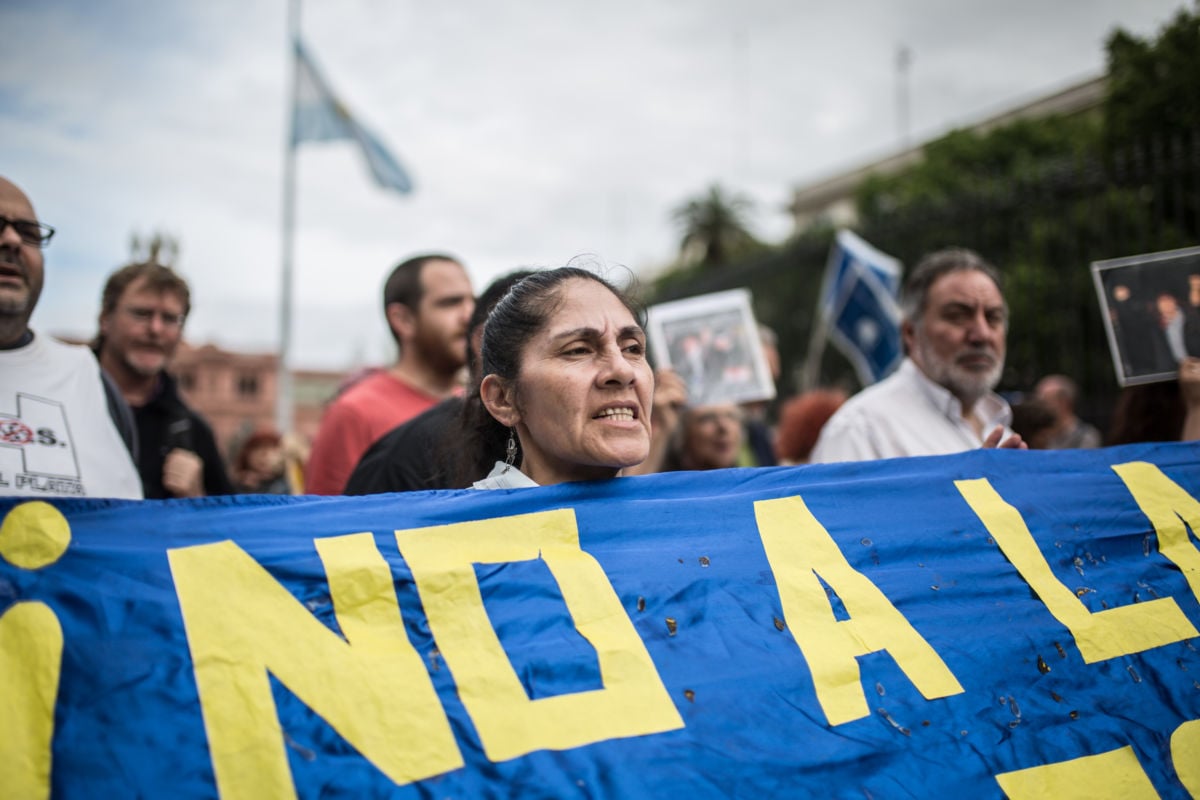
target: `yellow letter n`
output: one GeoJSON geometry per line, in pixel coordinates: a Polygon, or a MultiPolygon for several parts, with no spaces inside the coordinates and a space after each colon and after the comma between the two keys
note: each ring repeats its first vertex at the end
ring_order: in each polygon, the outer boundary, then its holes
{"type": "Polygon", "coordinates": [[[634,627],[599,563],[580,548],[574,511],[566,509],[396,532],[399,548],[414,577],[430,627],[490,760],[509,760],[539,749],[568,749],[612,738],[651,734],[683,727],[682,721],[634,627]],[[529,698],[489,620],[473,565],[535,560],[542,559],[555,580],[577,630],[596,651],[603,688],[534,699],[529,698]]]}
{"type": "Polygon", "coordinates": [[[401,785],[462,767],[462,758],[422,660],[406,637],[389,567],[376,548],[371,534],[361,533],[315,540],[324,565],[337,619],[345,639],[327,627],[233,541],[171,550],[168,555],[188,638],[219,794],[223,799],[296,796],[268,674],[273,675],[391,780],[401,785]]]}
{"type": "Polygon", "coordinates": [[[926,699],[945,697],[963,692],[960,683],[934,650],[870,579],[853,569],[823,525],[814,517],[801,497],[797,496],[754,503],[760,536],[779,589],[785,619],[811,671],[818,699],[830,724],[837,725],[869,715],[856,657],[886,650],[926,699]],[[851,619],[838,620],[818,576],[836,591],[851,619]]]}

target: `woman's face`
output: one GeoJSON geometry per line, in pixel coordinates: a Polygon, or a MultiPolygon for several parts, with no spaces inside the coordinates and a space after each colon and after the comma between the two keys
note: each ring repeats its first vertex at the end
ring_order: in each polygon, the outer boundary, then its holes
{"type": "Polygon", "coordinates": [[[719,469],[735,467],[742,442],[742,415],[739,407],[731,402],[688,409],[685,415],[685,435],[683,459],[685,468],[695,470],[719,469]]]}
{"type": "Polygon", "coordinates": [[[522,350],[515,394],[509,386],[505,393],[511,406],[499,414],[489,403],[489,409],[502,423],[516,427],[523,453],[522,470],[540,485],[613,477],[623,468],[643,462],[649,452],[653,375],[645,354],[645,334],[628,309],[603,285],[587,279],[571,279],[560,285],[558,308],[522,350]]]}
{"type": "Polygon", "coordinates": [[[282,450],[281,446],[267,444],[256,448],[247,456],[247,463],[251,470],[268,475],[281,471],[283,466],[282,450]]]}

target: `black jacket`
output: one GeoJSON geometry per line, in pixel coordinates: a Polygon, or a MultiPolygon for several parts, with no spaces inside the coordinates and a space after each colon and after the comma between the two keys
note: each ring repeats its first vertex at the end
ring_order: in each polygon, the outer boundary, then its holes
{"type": "Polygon", "coordinates": [[[344,494],[355,495],[451,488],[451,480],[454,433],[458,425],[463,402],[462,398],[452,396],[397,427],[375,442],[360,459],[345,487],[344,494]]]}
{"type": "Polygon", "coordinates": [[[163,487],[163,468],[166,456],[171,450],[177,447],[188,450],[198,455],[203,461],[203,484],[206,495],[223,495],[236,493],[228,477],[212,431],[204,419],[184,403],[178,394],[175,381],[169,374],[161,373],[159,389],[146,405],[132,408],[137,427],[138,466],[146,499],[162,499],[170,496],[163,487]]]}

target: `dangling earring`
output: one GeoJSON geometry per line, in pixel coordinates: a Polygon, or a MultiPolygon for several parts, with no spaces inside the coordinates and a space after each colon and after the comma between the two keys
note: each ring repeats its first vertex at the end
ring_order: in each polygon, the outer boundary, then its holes
{"type": "Polygon", "coordinates": [[[506,454],[505,463],[506,467],[510,467],[514,464],[518,449],[516,440],[514,430],[510,427],[509,434],[506,446],[506,454]]]}

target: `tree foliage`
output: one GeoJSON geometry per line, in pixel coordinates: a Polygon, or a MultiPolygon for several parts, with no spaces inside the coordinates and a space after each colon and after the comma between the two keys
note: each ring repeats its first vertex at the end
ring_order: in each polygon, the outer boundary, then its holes
{"type": "Polygon", "coordinates": [[[748,216],[754,207],[752,201],[745,195],[727,192],[718,185],[713,185],[701,196],[688,200],[673,211],[672,216],[682,232],[680,248],[683,263],[696,262],[706,266],[722,265],[764,247],[750,230],[748,216]]]}
{"type": "Polygon", "coordinates": [[[1200,130],[1200,0],[1190,9],[1181,9],[1155,39],[1143,39],[1119,29],[1112,33],[1107,41],[1108,95],[1105,110],[1106,142],[1109,149],[1117,149],[1152,139],[1171,140],[1200,130]]]}
{"type": "MultiPolygon", "coordinates": [[[[1082,411],[1103,425],[1117,386],[1089,266],[1094,261],[1198,244],[1200,232],[1200,0],[1192,8],[1180,11],[1154,38],[1142,39],[1118,29],[1108,37],[1108,93],[1102,106],[1080,114],[1020,120],[985,131],[957,130],[924,146],[924,160],[896,174],[871,176],[857,191],[858,233],[910,267],[925,253],[953,244],[973,248],[1002,268],[1011,312],[1008,365],[1001,388],[1027,391],[1041,374],[1066,372],[1080,382],[1082,411]]],[[[707,241],[727,242],[710,232],[725,227],[722,216],[704,214],[706,203],[737,217],[745,208],[714,187],[708,195],[677,208],[675,218],[684,226],[684,249],[706,243],[700,265],[672,270],[657,281],[655,299],[668,299],[738,286],[753,288],[757,317],[780,332],[786,391],[803,358],[831,231],[813,231],[765,254],[737,255],[735,246],[720,244],[710,252],[707,241]],[[731,261],[717,272],[704,266],[731,261]]],[[[839,380],[850,371],[827,351],[821,369],[824,380],[839,380]]]]}

